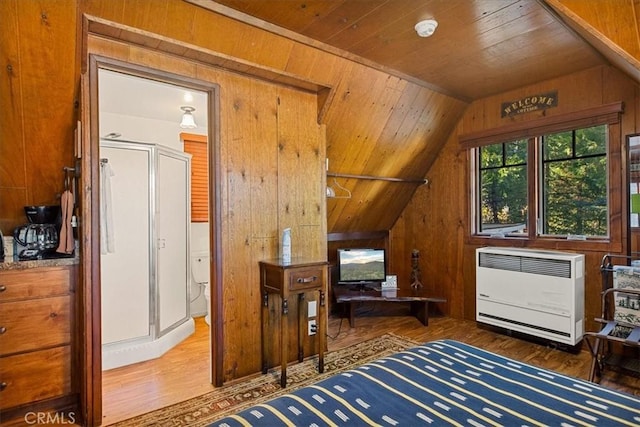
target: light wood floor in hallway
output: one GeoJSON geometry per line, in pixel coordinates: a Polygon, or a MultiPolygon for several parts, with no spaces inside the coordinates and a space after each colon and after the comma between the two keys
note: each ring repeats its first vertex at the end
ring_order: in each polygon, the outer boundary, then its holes
{"type": "MultiPolygon", "coordinates": [[[[197,396],[213,390],[209,380],[208,327],[202,318],[196,318],[196,333],[158,359],[103,372],[103,425],[107,425],[197,396]]],[[[356,328],[350,328],[348,320],[335,317],[329,318],[328,343],[329,351],[349,346],[361,341],[390,332],[421,342],[444,338],[453,339],[464,342],[519,360],[581,378],[587,379],[591,359],[585,345],[583,351],[575,354],[509,336],[478,326],[475,322],[439,317],[431,318],[429,326],[425,327],[414,317],[399,315],[379,315],[374,308],[356,317],[356,328]]],[[[640,396],[640,379],[609,372],[601,382],[603,385],[640,396]]]]}

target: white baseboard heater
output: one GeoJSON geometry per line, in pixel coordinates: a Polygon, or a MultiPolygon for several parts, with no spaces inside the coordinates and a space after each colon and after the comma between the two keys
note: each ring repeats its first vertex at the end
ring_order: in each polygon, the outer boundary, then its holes
{"type": "Polygon", "coordinates": [[[584,332],[584,255],[564,252],[511,248],[484,247],[476,250],[476,321],[496,326],[561,343],[574,346],[582,339],[584,332]]]}

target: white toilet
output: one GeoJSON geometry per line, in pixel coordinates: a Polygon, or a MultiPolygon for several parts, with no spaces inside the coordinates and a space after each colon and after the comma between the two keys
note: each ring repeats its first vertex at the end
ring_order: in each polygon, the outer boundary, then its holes
{"type": "Polygon", "coordinates": [[[193,281],[198,284],[204,287],[204,291],[207,313],[205,317],[205,322],[210,326],[210,286],[209,282],[210,276],[210,261],[208,252],[204,251],[205,252],[193,252],[191,258],[191,268],[193,281]]]}

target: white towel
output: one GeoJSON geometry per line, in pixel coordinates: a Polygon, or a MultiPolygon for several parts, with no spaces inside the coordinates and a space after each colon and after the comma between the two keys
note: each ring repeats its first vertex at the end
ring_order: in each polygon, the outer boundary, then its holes
{"type": "Polygon", "coordinates": [[[66,189],[61,196],[61,227],[59,237],[59,245],[55,252],[67,254],[72,254],[75,248],[75,244],[73,234],[72,221],[74,206],[74,196],[72,192],[66,189]]]}
{"type": "Polygon", "coordinates": [[[101,162],[100,169],[100,234],[101,252],[102,254],[113,253],[115,252],[115,237],[112,210],[111,181],[111,177],[115,175],[108,162],[101,162]]]}

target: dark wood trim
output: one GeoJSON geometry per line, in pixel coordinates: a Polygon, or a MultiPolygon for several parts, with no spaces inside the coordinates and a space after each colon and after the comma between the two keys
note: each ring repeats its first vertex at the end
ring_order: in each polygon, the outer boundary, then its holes
{"type": "Polygon", "coordinates": [[[267,67],[195,45],[173,39],[91,15],[84,15],[83,22],[87,32],[97,36],[113,39],[134,45],[142,46],[148,49],[158,50],[169,55],[177,55],[185,59],[215,67],[234,73],[317,94],[318,111],[317,122],[321,124],[330,102],[333,98],[335,89],[325,84],[313,81],[306,77],[292,74],[282,70],[267,67]]]}
{"type": "Polygon", "coordinates": [[[211,378],[214,386],[223,385],[223,356],[224,352],[222,312],[222,246],[220,233],[221,225],[220,181],[219,92],[218,85],[93,54],[88,51],[89,77],[87,103],[90,107],[85,115],[81,179],[83,188],[87,189],[82,200],[81,258],[81,281],[79,285],[83,306],[81,311],[84,315],[81,324],[84,341],[81,351],[81,401],[83,416],[86,425],[99,425],[102,417],[102,362],[101,317],[99,213],[99,139],[98,69],[103,68],[178,85],[207,93],[209,100],[209,133],[211,137],[210,159],[214,169],[210,175],[211,218],[210,225],[210,247],[212,251],[211,286],[212,291],[211,306],[211,378]]]}
{"type": "Polygon", "coordinates": [[[624,104],[620,102],[608,104],[566,114],[509,124],[498,128],[489,129],[457,136],[462,149],[469,149],[491,144],[510,141],[552,133],[603,124],[612,124],[620,122],[620,115],[624,110],[624,104]]]}
{"type": "Polygon", "coordinates": [[[606,252],[618,253],[623,250],[621,242],[617,242],[614,240],[593,240],[589,239],[584,241],[538,237],[535,238],[517,237],[493,238],[488,236],[480,236],[476,235],[469,237],[465,243],[477,247],[491,246],[502,247],[511,247],[520,248],[568,251],[589,252],[601,253],[606,252]]]}
{"type": "Polygon", "coordinates": [[[379,231],[373,231],[351,232],[336,232],[327,234],[327,241],[330,242],[340,241],[355,240],[372,240],[383,239],[387,240],[389,237],[389,230],[381,230],[379,231]]]}
{"type": "Polygon", "coordinates": [[[210,300],[210,319],[211,373],[212,384],[216,387],[222,386],[224,381],[224,340],[223,301],[224,297],[223,290],[223,264],[224,257],[221,232],[222,228],[222,186],[223,180],[221,159],[220,88],[217,84],[212,87],[209,97],[209,127],[208,132],[210,144],[209,155],[209,238],[211,259],[210,278],[210,289],[212,294],[210,300]]]}
{"type": "Polygon", "coordinates": [[[101,423],[102,415],[102,378],[100,273],[99,220],[99,215],[92,214],[99,211],[99,154],[97,150],[99,137],[98,114],[99,107],[98,102],[97,65],[94,58],[89,57],[88,82],[85,121],[82,126],[85,131],[83,142],[81,175],[86,193],[82,201],[83,205],[81,223],[85,224],[84,230],[81,234],[82,244],[80,260],[83,281],[78,287],[82,287],[84,315],[83,334],[85,338],[85,347],[83,351],[86,365],[83,370],[86,374],[84,389],[87,393],[86,399],[88,406],[84,415],[86,425],[97,425],[101,423]]]}
{"type": "Polygon", "coordinates": [[[309,79],[300,77],[284,71],[263,66],[221,53],[174,39],[169,38],[137,28],[89,15],[85,15],[89,26],[89,32],[94,35],[108,38],[162,52],[171,55],[176,55],[189,60],[224,69],[228,71],[309,92],[316,93],[329,87],[309,79]]]}
{"type": "Polygon", "coordinates": [[[528,230],[527,234],[530,239],[535,239],[538,227],[537,226],[537,215],[532,214],[533,212],[538,213],[540,208],[540,201],[538,195],[537,189],[540,177],[538,165],[541,164],[540,162],[538,150],[536,150],[536,138],[529,138],[527,145],[527,158],[532,160],[527,162],[527,176],[534,179],[527,179],[528,190],[527,196],[528,206],[533,202],[536,205],[528,207],[527,224],[528,230]]]}
{"type": "Polygon", "coordinates": [[[331,104],[335,96],[336,91],[335,88],[325,88],[319,90],[317,94],[317,108],[318,112],[317,121],[318,124],[323,124],[325,118],[331,104]]]}

